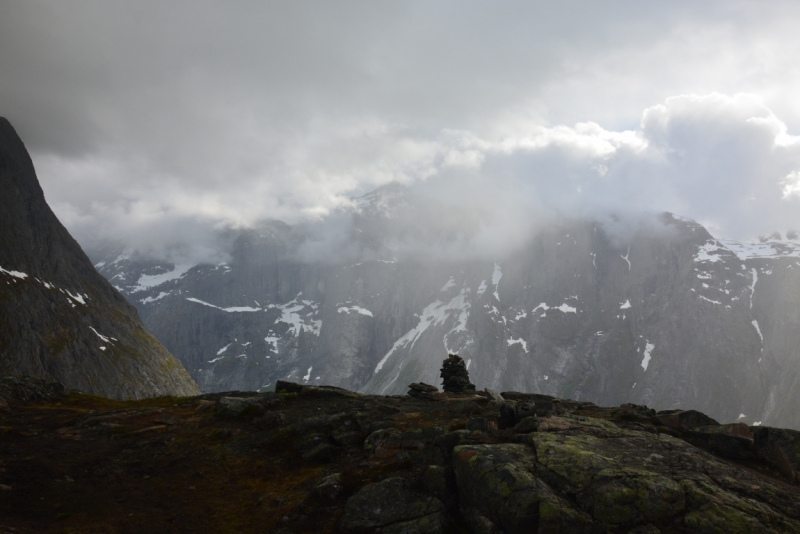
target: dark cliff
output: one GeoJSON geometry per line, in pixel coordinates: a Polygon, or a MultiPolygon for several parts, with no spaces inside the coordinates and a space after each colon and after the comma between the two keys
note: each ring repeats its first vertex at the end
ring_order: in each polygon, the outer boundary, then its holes
{"type": "Polygon", "coordinates": [[[0,273],[0,372],[27,375],[61,382],[68,387],[113,398],[139,398],[158,395],[190,395],[197,392],[197,387],[180,363],[144,328],[135,309],[96,271],[82,249],[58,220],[47,204],[26,148],[8,121],[0,117],[0,273]]]}

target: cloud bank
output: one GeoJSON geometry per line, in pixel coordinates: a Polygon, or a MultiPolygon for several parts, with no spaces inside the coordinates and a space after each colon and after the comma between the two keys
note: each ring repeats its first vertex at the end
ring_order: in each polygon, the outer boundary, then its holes
{"type": "Polygon", "coordinates": [[[607,211],[672,211],[698,220],[719,236],[743,239],[800,227],[800,145],[794,133],[800,128],[800,72],[794,67],[800,41],[792,22],[800,13],[797,3],[716,2],[664,4],[633,2],[504,3],[502,7],[460,2],[305,3],[113,2],[74,1],[54,3],[33,1],[0,5],[0,112],[11,120],[31,151],[47,197],[59,217],[83,245],[112,238],[155,253],[179,246],[199,257],[216,250],[219,230],[254,225],[260,220],[319,221],[352,203],[351,198],[392,181],[409,185],[419,194],[480,214],[479,232],[472,245],[487,250],[513,242],[551,213],[590,216],[607,211]]]}

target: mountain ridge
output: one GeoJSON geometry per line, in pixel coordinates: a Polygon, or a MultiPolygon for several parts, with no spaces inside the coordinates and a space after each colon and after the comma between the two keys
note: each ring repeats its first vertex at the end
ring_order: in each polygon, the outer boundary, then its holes
{"type": "Polygon", "coordinates": [[[37,179],[32,162],[23,143],[7,119],[0,119],[0,218],[0,372],[25,375],[62,382],[69,387],[114,398],[136,398],[165,394],[188,395],[198,393],[196,385],[176,359],[144,328],[135,309],[94,268],[90,260],[49,208],[37,179]]]}
{"type": "Polygon", "coordinates": [[[177,355],[205,391],[270,388],[280,379],[329,384],[370,393],[399,393],[406,383],[436,380],[439,362],[450,352],[457,352],[470,364],[477,386],[535,392],[606,404],[639,403],[666,409],[693,406],[722,421],[741,421],[800,428],[800,420],[790,409],[797,396],[793,383],[798,380],[795,326],[800,326],[794,306],[799,303],[796,257],[800,248],[788,241],[729,248],[694,221],[666,213],[637,226],[621,221],[566,220],[543,229],[518,250],[497,261],[482,259],[416,259],[393,253],[381,235],[400,236],[396,228],[384,229],[399,217],[385,210],[390,203],[409,209],[393,188],[386,200],[378,193],[366,195],[353,209],[349,235],[365,251],[361,259],[340,258],[330,262],[299,260],[295,252],[309,235],[300,228],[274,223],[269,232],[244,230],[233,241],[230,261],[222,265],[197,265],[178,274],[172,264],[93,254],[101,271],[131,299],[157,337],[177,355]],[[161,285],[132,293],[144,273],[176,273],[175,277],[161,285]],[[628,224],[627,232],[613,233],[614,225],[628,224]]]}

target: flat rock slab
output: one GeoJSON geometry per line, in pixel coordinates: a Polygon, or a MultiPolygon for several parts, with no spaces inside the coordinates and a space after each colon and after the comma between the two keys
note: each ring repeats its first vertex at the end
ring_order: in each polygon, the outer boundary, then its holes
{"type": "Polygon", "coordinates": [[[412,522],[417,523],[416,527],[419,532],[437,532],[436,525],[441,529],[441,519],[438,517],[444,509],[443,503],[433,495],[420,493],[410,490],[408,482],[401,477],[392,477],[381,482],[367,485],[347,501],[345,512],[341,525],[342,531],[363,532],[381,528],[386,532],[402,532],[403,528],[408,529],[409,524],[401,525],[412,522]],[[397,528],[385,529],[393,525],[397,528]]]}

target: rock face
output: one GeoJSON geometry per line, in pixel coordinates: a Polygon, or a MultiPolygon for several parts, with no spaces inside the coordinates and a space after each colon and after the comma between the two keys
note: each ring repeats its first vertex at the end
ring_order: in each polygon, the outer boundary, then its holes
{"type": "Polygon", "coordinates": [[[113,398],[138,398],[159,395],[191,395],[198,392],[196,385],[179,362],[144,328],[135,310],[94,268],[79,246],[60,223],[47,205],[26,149],[7,120],[0,117],[0,265],[0,372],[31,376],[60,382],[69,388],[113,398]]]}
{"type": "Polygon", "coordinates": [[[588,400],[606,405],[647,404],[661,410],[695,408],[722,422],[758,423],[800,428],[800,340],[800,245],[781,239],[749,246],[716,240],[700,224],[668,214],[618,233],[612,223],[589,220],[563,220],[542,230],[517,251],[493,261],[397,258],[389,247],[391,225],[413,202],[396,189],[378,191],[359,200],[352,213],[352,231],[342,248],[360,250],[355,260],[303,260],[304,244],[313,244],[304,228],[273,221],[233,236],[230,261],[222,265],[178,265],[137,260],[134,254],[111,248],[93,253],[98,269],[136,305],[144,321],[162,343],[180,359],[204,391],[272,389],[278,379],[333,385],[370,393],[403,394],[408,383],[438,384],[440,362],[451,352],[462,356],[478,389],[515,390],[588,400]]]}

